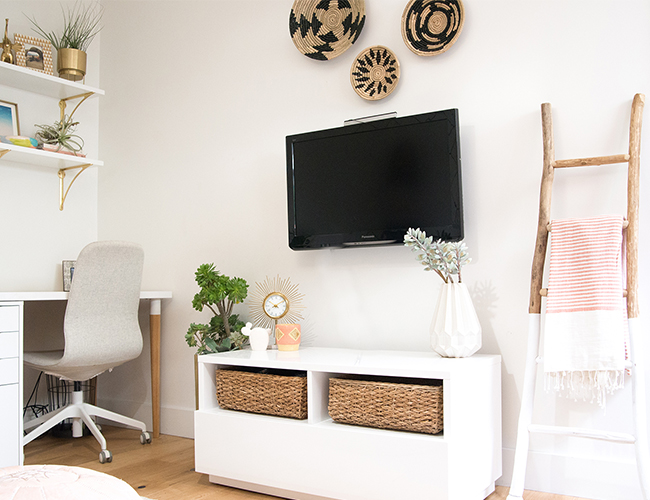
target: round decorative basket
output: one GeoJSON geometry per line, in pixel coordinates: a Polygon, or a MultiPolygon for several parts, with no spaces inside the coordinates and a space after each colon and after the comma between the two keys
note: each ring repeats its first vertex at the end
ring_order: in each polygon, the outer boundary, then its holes
{"type": "Polygon", "coordinates": [[[450,48],[456,41],[462,29],[464,22],[464,8],[461,0],[411,0],[405,8],[402,17],[402,32],[403,40],[410,50],[419,55],[426,56],[441,54],[450,48]]]}
{"type": "Polygon", "coordinates": [[[365,22],[365,0],[295,0],[290,13],[289,24],[289,30],[293,41],[297,49],[306,56],[316,60],[321,60],[325,61],[336,57],[341,54],[357,41],[365,22]]]}
{"type": "Polygon", "coordinates": [[[399,62],[393,52],[389,49],[383,46],[378,45],[364,49],[355,59],[352,65],[350,76],[351,83],[356,93],[363,98],[367,100],[377,100],[382,99],[389,95],[396,88],[400,75],[400,67],[399,62]]]}

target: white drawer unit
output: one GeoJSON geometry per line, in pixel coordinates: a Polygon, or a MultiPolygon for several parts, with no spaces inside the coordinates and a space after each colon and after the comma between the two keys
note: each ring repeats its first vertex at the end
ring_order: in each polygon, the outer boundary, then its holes
{"type": "Polygon", "coordinates": [[[399,497],[414,500],[483,500],[494,490],[495,482],[501,475],[501,358],[495,355],[475,355],[469,358],[449,359],[427,352],[373,351],[323,348],[308,348],[289,353],[272,350],[257,352],[246,350],[199,356],[199,408],[195,413],[195,471],[207,474],[212,482],[298,500],[394,500],[399,497]],[[442,381],[444,430],[434,435],[334,423],[328,413],[329,380],[333,377],[391,377],[442,381]],[[217,403],[215,375],[216,369],[233,367],[264,368],[305,372],[307,379],[308,418],[301,420],[221,409],[217,403]]]}
{"type": "Polygon", "coordinates": [[[22,318],[23,302],[0,302],[0,402],[0,463],[0,467],[22,465],[23,461],[22,444],[22,365],[22,318]]]}

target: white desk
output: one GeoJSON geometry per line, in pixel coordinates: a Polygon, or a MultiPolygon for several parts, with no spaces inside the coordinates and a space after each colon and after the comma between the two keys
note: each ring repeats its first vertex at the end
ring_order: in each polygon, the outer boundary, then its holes
{"type": "MultiPolygon", "coordinates": [[[[0,292],[0,400],[2,404],[0,408],[0,467],[22,464],[23,457],[22,448],[22,379],[22,362],[24,311],[24,301],[62,301],[68,299],[68,292],[42,291],[44,292],[0,292]]],[[[142,291],[140,295],[141,299],[150,301],[150,335],[153,437],[158,437],[160,432],[160,323],[162,299],[172,299],[172,291],[142,291]]]]}

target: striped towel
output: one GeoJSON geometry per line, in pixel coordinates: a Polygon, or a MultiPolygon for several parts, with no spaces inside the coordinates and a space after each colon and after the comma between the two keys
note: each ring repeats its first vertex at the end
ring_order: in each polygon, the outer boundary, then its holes
{"type": "Polygon", "coordinates": [[[607,394],[623,386],[626,354],[625,337],[626,308],[623,296],[622,249],[623,218],[619,216],[604,216],[585,219],[570,219],[551,222],[551,251],[549,269],[549,280],[544,332],[544,365],[546,389],[568,397],[594,401],[604,408],[607,394]]]}

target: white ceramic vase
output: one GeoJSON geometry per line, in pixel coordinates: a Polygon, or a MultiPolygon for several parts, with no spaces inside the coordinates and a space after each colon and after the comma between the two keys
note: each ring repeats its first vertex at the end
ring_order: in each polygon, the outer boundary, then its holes
{"type": "Polygon", "coordinates": [[[436,308],[430,328],[432,349],[441,356],[458,358],[470,356],[480,349],[482,342],[482,330],[466,285],[462,283],[444,283],[441,289],[436,308]]]}

